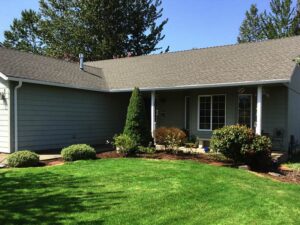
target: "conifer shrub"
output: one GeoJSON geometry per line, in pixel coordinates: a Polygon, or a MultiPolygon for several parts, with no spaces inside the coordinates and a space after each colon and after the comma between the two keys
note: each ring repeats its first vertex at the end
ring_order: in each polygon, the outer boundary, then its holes
{"type": "Polygon", "coordinates": [[[148,146],[151,141],[152,141],[151,134],[148,122],[146,115],[146,113],[144,101],[140,91],[138,88],[134,88],[130,100],[127,111],[126,123],[124,129],[123,134],[127,135],[134,141],[137,146],[148,146]]]}

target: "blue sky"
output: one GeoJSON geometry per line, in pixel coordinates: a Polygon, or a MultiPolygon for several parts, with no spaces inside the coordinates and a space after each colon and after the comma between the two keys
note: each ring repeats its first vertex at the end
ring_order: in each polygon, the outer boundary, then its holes
{"type": "MultiPolygon", "coordinates": [[[[236,39],[239,31],[239,27],[244,17],[245,12],[250,6],[253,3],[257,4],[258,8],[261,10],[268,8],[269,0],[163,0],[164,16],[170,19],[165,28],[164,33],[166,37],[160,44],[161,46],[166,47],[170,44],[170,50],[175,51],[188,49],[230,44],[236,43],[236,39]]],[[[0,41],[3,41],[3,32],[8,29],[13,19],[20,16],[20,12],[25,9],[38,9],[38,0],[2,0],[0,10],[0,41]]]]}

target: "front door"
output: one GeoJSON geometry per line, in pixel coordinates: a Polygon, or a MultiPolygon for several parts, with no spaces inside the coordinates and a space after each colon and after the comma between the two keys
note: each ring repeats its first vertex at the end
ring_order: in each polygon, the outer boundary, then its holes
{"type": "Polygon", "coordinates": [[[252,128],[252,95],[250,94],[240,94],[238,97],[238,124],[242,125],[246,125],[247,127],[252,128]]]}

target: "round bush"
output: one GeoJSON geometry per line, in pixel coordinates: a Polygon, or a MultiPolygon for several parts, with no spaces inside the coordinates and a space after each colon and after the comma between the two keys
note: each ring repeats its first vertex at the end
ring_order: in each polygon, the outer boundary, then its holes
{"type": "Polygon", "coordinates": [[[10,154],[7,159],[7,163],[9,167],[30,167],[37,166],[39,163],[39,155],[36,154],[36,153],[26,150],[22,150],[24,151],[20,151],[10,154]]]}
{"type": "Polygon", "coordinates": [[[245,159],[246,163],[250,166],[251,169],[256,170],[266,170],[270,168],[272,164],[272,160],[271,153],[272,143],[270,138],[269,137],[256,135],[250,147],[247,151],[245,155],[245,159]]]}
{"type": "Polygon", "coordinates": [[[158,144],[163,145],[167,148],[172,149],[176,148],[183,144],[186,140],[186,133],[180,129],[179,128],[171,127],[161,127],[157,129],[156,129],[154,133],[155,138],[155,142],[158,144]]]}
{"type": "Polygon", "coordinates": [[[244,159],[245,152],[248,150],[251,145],[255,135],[252,129],[248,128],[245,126],[235,125],[231,125],[233,126],[226,126],[220,129],[214,130],[212,136],[210,144],[210,148],[215,151],[221,153],[226,156],[226,157],[231,159],[236,163],[239,161],[243,161],[244,159]]]}
{"type": "Polygon", "coordinates": [[[122,134],[118,135],[115,135],[113,139],[114,139],[113,143],[116,148],[117,148],[117,152],[122,154],[129,155],[135,152],[135,150],[137,146],[136,142],[130,136],[126,134],[122,134]]]}
{"type": "Polygon", "coordinates": [[[72,145],[63,149],[62,149],[61,153],[62,157],[65,161],[71,161],[82,160],[95,159],[96,157],[96,152],[94,148],[86,144],[74,144],[76,145],[72,145]]]}

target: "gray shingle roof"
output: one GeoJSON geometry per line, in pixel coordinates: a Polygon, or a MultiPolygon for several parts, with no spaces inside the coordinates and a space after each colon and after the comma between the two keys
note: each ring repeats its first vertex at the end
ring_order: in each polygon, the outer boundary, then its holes
{"type": "Polygon", "coordinates": [[[37,81],[49,82],[49,83],[79,88],[97,90],[106,90],[107,86],[101,70],[102,69],[86,66],[84,71],[80,71],[78,63],[73,63],[62,60],[58,60],[53,58],[32,54],[0,47],[0,72],[9,77],[27,79],[37,81]]]}
{"type": "Polygon", "coordinates": [[[270,80],[289,80],[295,67],[295,62],[291,61],[300,54],[300,36],[296,37],[252,43],[192,50],[158,55],[151,55],[138,57],[90,62],[86,63],[88,65],[101,68],[108,84],[110,89],[116,89],[131,88],[135,86],[142,88],[165,87],[178,87],[186,85],[195,85],[199,86],[204,85],[229,83],[238,82],[256,82],[270,80]]]}
{"type": "Polygon", "coordinates": [[[0,48],[0,71],[9,77],[14,77],[45,81],[53,83],[64,84],[74,87],[86,89],[105,90],[125,90],[137,87],[148,89],[158,88],[172,88],[188,86],[207,86],[216,84],[223,85],[238,83],[257,83],[267,81],[281,82],[290,80],[290,79],[296,64],[292,60],[300,54],[300,36],[288,38],[253,43],[207,48],[162,54],[89,62],[85,63],[85,72],[79,70],[78,64],[8,49],[4,48],[0,48]]]}

